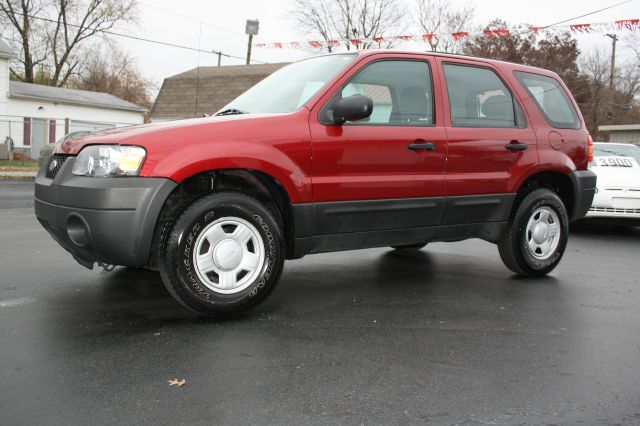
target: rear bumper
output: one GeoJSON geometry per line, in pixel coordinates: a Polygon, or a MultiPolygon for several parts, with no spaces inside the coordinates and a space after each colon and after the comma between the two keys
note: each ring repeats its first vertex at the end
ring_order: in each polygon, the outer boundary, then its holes
{"type": "Polygon", "coordinates": [[[155,226],[161,209],[166,199],[176,186],[175,182],[168,179],[134,177],[114,178],[99,178],[74,176],[71,172],[75,158],[69,158],[60,169],[54,179],[47,178],[45,172],[49,163],[48,159],[44,160],[35,182],[35,214],[44,227],[61,246],[71,253],[79,263],[89,268],[96,262],[118,265],[135,266],[143,266],[148,263],[155,226]]]}
{"type": "Polygon", "coordinates": [[[624,209],[602,208],[598,208],[594,209],[591,209],[584,218],[611,218],[624,219],[635,220],[640,223],[640,209],[624,209]]]}
{"type": "MultiPolygon", "coordinates": [[[[640,219],[640,192],[634,190],[627,187],[622,187],[614,189],[600,188],[594,198],[593,203],[586,217],[595,218],[617,218],[640,219]]],[[[633,184],[632,181],[627,184],[633,184]]]]}
{"type": "Polygon", "coordinates": [[[572,172],[569,176],[572,182],[573,194],[573,208],[571,214],[570,221],[575,221],[585,217],[592,204],[595,193],[597,177],[591,170],[583,170],[572,172]]]}

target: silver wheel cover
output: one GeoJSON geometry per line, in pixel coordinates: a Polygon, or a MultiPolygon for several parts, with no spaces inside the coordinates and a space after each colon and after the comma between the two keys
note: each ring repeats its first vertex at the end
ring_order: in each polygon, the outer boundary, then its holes
{"type": "Polygon", "coordinates": [[[552,256],[559,244],[561,237],[561,231],[560,220],[558,215],[552,207],[544,206],[535,210],[531,215],[527,223],[525,230],[525,243],[528,251],[536,260],[545,260],[552,256]]]}
{"type": "Polygon", "coordinates": [[[201,231],[196,240],[193,252],[193,262],[197,276],[207,288],[217,293],[226,294],[235,294],[247,288],[256,280],[263,268],[265,261],[265,248],[264,243],[257,229],[250,223],[243,219],[235,217],[223,217],[209,224],[201,231]]]}

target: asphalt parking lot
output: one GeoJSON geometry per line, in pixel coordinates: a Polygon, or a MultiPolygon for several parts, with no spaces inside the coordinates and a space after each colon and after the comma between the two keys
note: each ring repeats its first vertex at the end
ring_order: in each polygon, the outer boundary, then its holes
{"type": "Polygon", "coordinates": [[[30,182],[0,182],[0,424],[35,424],[482,424],[640,424],[640,229],[582,226],[573,232],[564,260],[548,279],[517,279],[502,265],[495,246],[478,240],[447,244],[433,244],[419,252],[401,255],[385,248],[311,256],[287,263],[280,285],[266,303],[243,317],[221,321],[200,318],[184,310],[169,297],[156,273],[120,268],[107,274],[81,267],[45,233],[33,216],[30,182]],[[166,381],[176,378],[188,381],[182,388],[170,387],[166,381]]]}

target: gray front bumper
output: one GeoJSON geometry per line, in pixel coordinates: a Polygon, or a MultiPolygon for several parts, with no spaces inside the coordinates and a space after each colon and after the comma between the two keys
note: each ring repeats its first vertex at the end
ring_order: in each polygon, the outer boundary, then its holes
{"type": "Polygon", "coordinates": [[[50,159],[45,159],[36,178],[35,185],[35,214],[44,227],[61,246],[71,253],[79,263],[89,268],[96,262],[118,265],[135,266],[143,266],[148,263],[155,226],[164,202],[177,184],[169,179],[133,177],[103,178],[74,176],[71,172],[75,158],[72,157],[66,160],[55,177],[50,179],[45,175],[50,159]]]}

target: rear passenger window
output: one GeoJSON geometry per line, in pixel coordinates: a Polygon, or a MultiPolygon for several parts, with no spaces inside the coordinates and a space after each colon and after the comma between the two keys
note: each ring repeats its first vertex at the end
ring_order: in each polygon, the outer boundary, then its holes
{"type": "Polygon", "coordinates": [[[568,96],[565,91],[556,80],[550,77],[524,72],[516,71],[515,75],[522,84],[533,99],[549,124],[555,128],[568,129],[576,129],[580,128],[580,121],[576,112],[568,96]]]}
{"type": "MultiPolygon", "coordinates": [[[[364,95],[370,97],[373,101],[373,111],[369,118],[353,122],[349,122],[344,125],[376,125],[399,126],[432,126],[434,122],[434,106],[431,75],[429,65],[422,61],[400,60],[384,60],[367,65],[358,73],[334,96],[321,113],[324,118],[327,114],[340,99],[355,95],[364,95]]],[[[330,122],[328,118],[322,119],[330,122]]]]}
{"type": "Polygon", "coordinates": [[[443,64],[449,100],[452,126],[461,127],[526,127],[524,116],[511,94],[500,78],[490,69],[472,66],[451,64],[443,64]]]}

